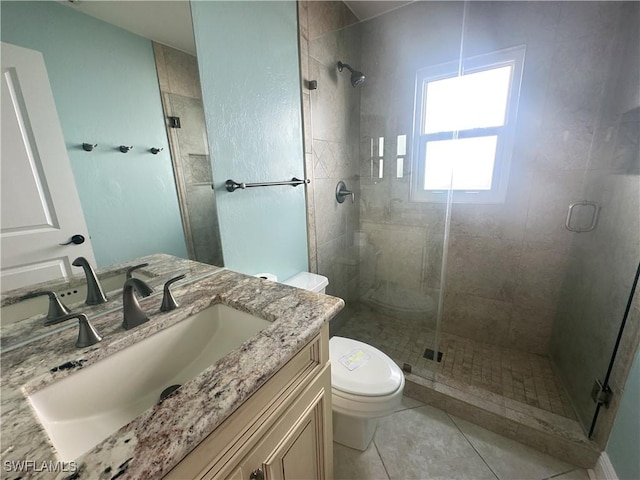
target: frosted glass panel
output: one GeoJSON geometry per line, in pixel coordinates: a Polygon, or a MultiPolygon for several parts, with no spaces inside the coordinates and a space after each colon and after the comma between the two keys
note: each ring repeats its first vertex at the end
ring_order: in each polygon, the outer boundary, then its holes
{"type": "Polygon", "coordinates": [[[424,126],[426,134],[432,133],[500,126],[504,125],[512,66],[506,66],[471,74],[428,82],[427,86],[424,126]]]}
{"type": "Polygon", "coordinates": [[[463,139],[427,142],[425,169],[425,190],[447,190],[451,182],[453,190],[490,190],[491,188],[497,141],[497,136],[488,136],[463,139]]]}

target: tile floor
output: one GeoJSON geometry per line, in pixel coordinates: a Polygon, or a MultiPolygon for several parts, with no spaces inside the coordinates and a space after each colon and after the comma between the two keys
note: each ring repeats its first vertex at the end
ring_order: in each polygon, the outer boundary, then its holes
{"type": "Polygon", "coordinates": [[[352,313],[350,318],[336,334],[365,342],[383,351],[401,365],[408,363],[412,368],[412,373],[427,378],[436,378],[438,382],[457,387],[463,385],[484,390],[574,420],[575,415],[567,394],[554,374],[548,357],[504,348],[441,332],[440,350],[443,354],[441,363],[436,363],[423,357],[426,348],[435,349],[435,335],[433,322],[402,319],[380,314],[363,303],[357,303],[350,308],[352,313]]]}
{"type": "Polygon", "coordinates": [[[366,451],[362,452],[334,443],[334,475],[336,480],[396,480],[428,479],[469,480],[495,479],[504,480],[590,480],[587,471],[574,466],[482,428],[418,401],[404,396],[402,406],[390,416],[381,419],[373,441],[366,451]]]}

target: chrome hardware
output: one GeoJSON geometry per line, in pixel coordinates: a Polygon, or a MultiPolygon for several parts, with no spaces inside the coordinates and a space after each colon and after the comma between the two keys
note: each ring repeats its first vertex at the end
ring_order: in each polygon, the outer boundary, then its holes
{"type": "Polygon", "coordinates": [[[596,380],[592,388],[591,395],[592,400],[597,404],[601,404],[608,408],[611,402],[613,395],[612,391],[608,385],[604,386],[602,384],[599,380],[596,380]]]}
{"type": "Polygon", "coordinates": [[[79,245],[85,242],[85,238],[83,235],[77,234],[72,236],[70,240],[68,242],[59,244],[61,246],[69,245],[72,244],[79,245]]]}
{"type": "Polygon", "coordinates": [[[96,144],[84,143],[82,145],[83,150],[90,152],[99,145],[96,144]]]}
{"type": "Polygon", "coordinates": [[[599,215],[600,207],[596,202],[584,201],[581,201],[570,204],[565,224],[565,227],[570,231],[580,233],[589,232],[595,229],[598,219],[599,215]],[[590,225],[586,228],[575,227],[571,223],[572,218],[575,206],[588,206],[593,208],[592,219],[590,225]]]}
{"type": "Polygon", "coordinates": [[[186,274],[183,274],[178,276],[174,277],[167,281],[164,285],[164,290],[162,303],[160,311],[167,312],[176,309],[179,305],[175,299],[169,287],[174,283],[180,280],[185,278],[186,274]]]}
{"type": "Polygon", "coordinates": [[[108,302],[108,300],[102,289],[95,272],[88,262],[84,257],[78,257],[73,261],[72,265],[78,267],[82,267],[85,274],[87,286],[87,297],[85,303],[88,305],[96,305],[108,302]]]}
{"type": "Polygon", "coordinates": [[[65,316],[69,315],[71,312],[60,300],[55,292],[51,291],[40,291],[38,292],[33,292],[23,296],[18,300],[24,300],[45,295],[49,295],[49,306],[48,311],[44,325],[47,326],[59,323],[65,319],[65,316]]]}
{"type": "Polygon", "coordinates": [[[350,195],[353,204],[355,200],[355,192],[348,190],[344,181],[339,181],[336,187],[336,191],[335,195],[338,203],[343,203],[346,197],[350,195]]]}
{"type": "Polygon", "coordinates": [[[134,277],[127,280],[124,285],[122,293],[123,297],[123,320],[122,327],[126,330],[136,327],[148,321],[148,317],[142,309],[136,297],[136,293],[143,297],[149,296],[154,290],[141,280],[134,277]]]}
{"type": "Polygon", "coordinates": [[[133,271],[143,268],[149,265],[148,263],[143,263],[128,268],[126,271],[126,278],[127,280],[131,278],[133,278],[132,275],[133,271]]]}
{"type": "Polygon", "coordinates": [[[301,180],[295,177],[293,177],[290,181],[272,182],[250,183],[240,183],[233,180],[229,179],[225,182],[225,187],[228,192],[233,192],[239,189],[243,189],[255,187],[275,186],[284,185],[297,186],[303,184],[307,184],[311,181],[308,179],[301,180]]]}
{"type": "Polygon", "coordinates": [[[164,148],[159,148],[151,147],[149,151],[153,154],[155,155],[164,150],[162,149],[164,148]]]}
{"type": "Polygon", "coordinates": [[[259,468],[250,473],[249,480],[264,480],[265,477],[262,468],[259,468]]]}
{"type": "Polygon", "coordinates": [[[133,150],[133,146],[128,146],[122,145],[120,146],[119,147],[119,151],[122,153],[128,153],[132,148],[133,150]]]}

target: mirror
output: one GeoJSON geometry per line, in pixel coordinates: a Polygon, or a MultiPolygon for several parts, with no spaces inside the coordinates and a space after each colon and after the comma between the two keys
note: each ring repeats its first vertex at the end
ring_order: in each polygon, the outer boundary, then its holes
{"type": "Polygon", "coordinates": [[[189,2],[185,0],[172,1],[30,2],[2,2],[1,41],[42,52],[45,62],[71,164],[98,267],[103,267],[153,253],[164,253],[222,266],[222,257],[211,171],[199,82],[189,2]],[[96,146],[90,151],[82,148],[83,143],[96,146]],[[133,147],[125,154],[120,146],[133,147]]]}

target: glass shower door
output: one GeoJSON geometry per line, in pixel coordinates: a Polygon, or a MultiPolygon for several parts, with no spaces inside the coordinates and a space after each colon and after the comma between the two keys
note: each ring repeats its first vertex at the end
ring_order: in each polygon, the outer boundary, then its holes
{"type": "Polygon", "coordinates": [[[174,167],[174,172],[177,184],[188,252],[191,259],[212,265],[223,266],[222,249],[219,234],[215,193],[212,187],[213,183],[211,160],[209,156],[205,125],[204,113],[201,99],[166,92],[163,97],[167,117],[178,118],[170,123],[168,129],[174,167]]]}

